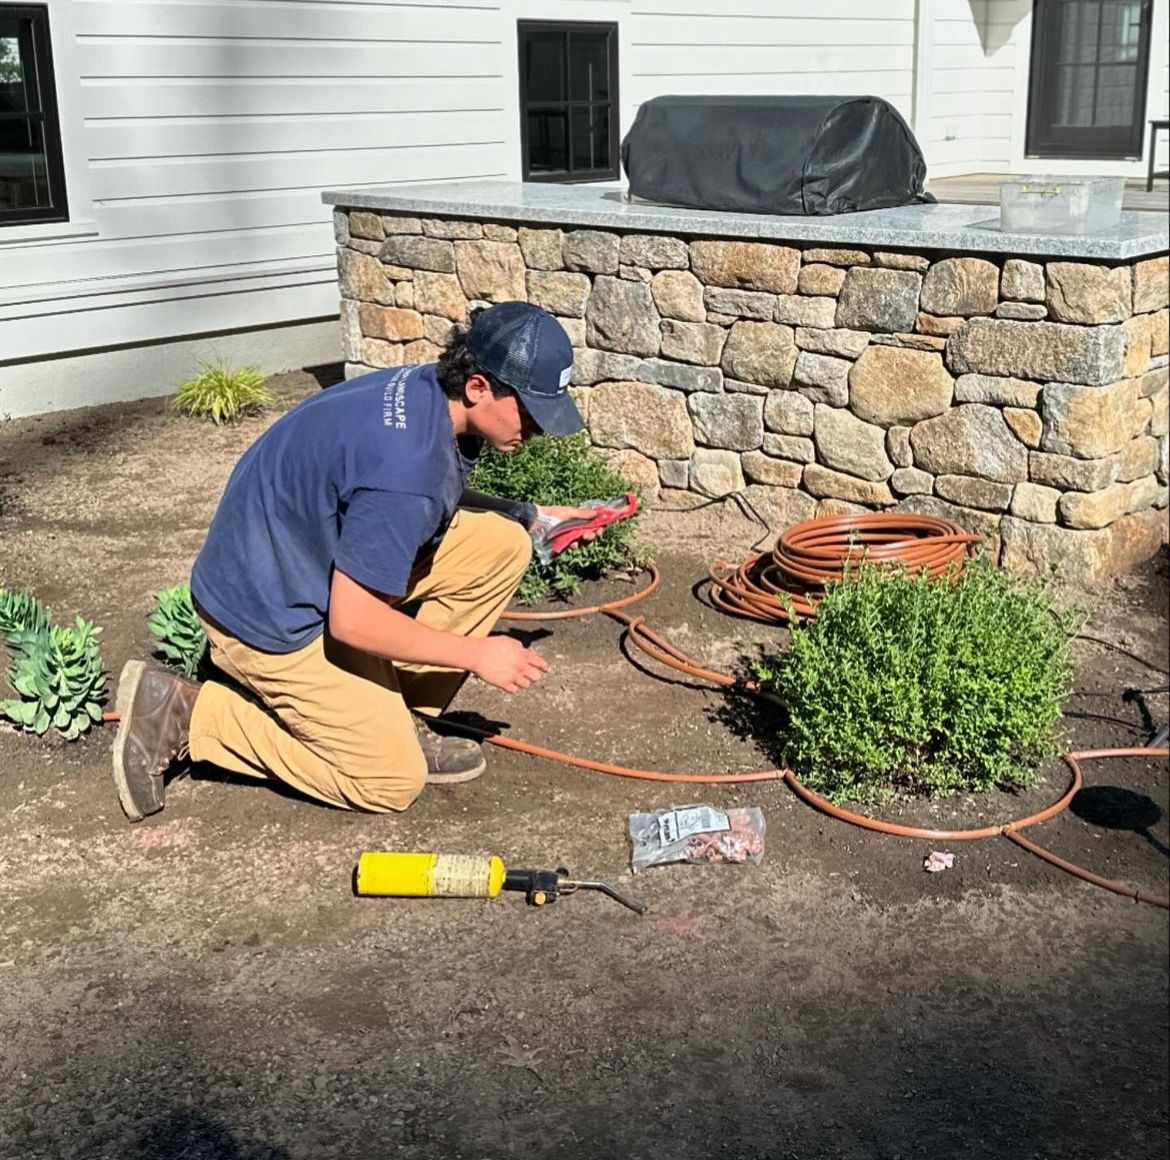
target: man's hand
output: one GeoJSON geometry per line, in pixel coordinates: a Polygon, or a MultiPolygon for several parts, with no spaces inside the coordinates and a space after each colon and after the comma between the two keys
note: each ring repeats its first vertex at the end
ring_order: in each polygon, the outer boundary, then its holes
{"type": "Polygon", "coordinates": [[[541,679],[549,670],[549,664],[536,653],[511,637],[503,636],[491,636],[477,643],[470,671],[487,683],[510,693],[515,693],[541,679]]]}
{"type": "MultiPolygon", "coordinates": [[[[597,514],[596,509],[590,508],[553,505],[537,506],[538,515],[555,520],[559,522],[571,519],[580,519],[591,520],[597,514]]],[[[581,542],[590,542],[600,533],[596,530],[592,530],[582,534],[581,542]]]]}

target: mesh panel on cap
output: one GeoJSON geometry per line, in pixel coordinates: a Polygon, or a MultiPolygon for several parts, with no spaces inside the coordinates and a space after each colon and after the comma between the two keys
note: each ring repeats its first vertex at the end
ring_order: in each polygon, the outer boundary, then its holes
{"type": "Polygon", "coordinates": [[[538,317],[530,316],[523,319],[516,325],[499,334],[495,342],[490,343],[484,350],[494,365],[496,375],[507,384],[526,389],[531,387],[531,373],[537,354],[538,332],[538,317]]]}

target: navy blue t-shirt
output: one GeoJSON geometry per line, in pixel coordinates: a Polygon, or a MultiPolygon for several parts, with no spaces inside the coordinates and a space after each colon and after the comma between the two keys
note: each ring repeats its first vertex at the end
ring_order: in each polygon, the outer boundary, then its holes
{"type": "Polygon", "coordinates": [[[324,631],[333,566],[382,595],[403,596],[416,558],[434,548],[455,511],[474,462],[457,448],[447,402],[431,365],[373,372],[309,398],[284,415],[246,452],[233,471],[191,576],[192,595],[213,619],[243,642],[263,651],[285,653],[304,647],[324,631]]]}

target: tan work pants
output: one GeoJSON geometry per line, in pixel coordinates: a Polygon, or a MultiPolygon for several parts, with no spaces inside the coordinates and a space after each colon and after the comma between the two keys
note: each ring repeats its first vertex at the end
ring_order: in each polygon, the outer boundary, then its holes
{"type": "MultiPolygon", "coordinates": [[[[200,691],[192,715],[189,743],[191,759],[260,778],[275,777],[307,795],[336,806],[380,812],[406,809],[421,791],[427,773],[410,710],[432,715],[443,711],[467,674],[435,666],[397,664],[343,645],[326,634],[293,653],[273,654],[251,648],[212,622],[204,621],[214,664],[261,700],[262,706],[227,685],[208,681],[200,691]]],[[[414,570],[405,599],[422,602],[416,619],[432,628],[471,637],[486,637],[508,604],[527,567],[532,550],[528,533],[517,523],[497,514],[459,511],[433,556],[414,570]]]]}

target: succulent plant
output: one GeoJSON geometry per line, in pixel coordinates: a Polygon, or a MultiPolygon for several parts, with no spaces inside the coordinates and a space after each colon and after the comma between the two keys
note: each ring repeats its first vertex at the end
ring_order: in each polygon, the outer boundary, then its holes
{"type": "Polygon", "coordinates": [[[156,595],[156,607],[147,622],[156,640],[158,650],[171,665],[190,677],[195,677],[202,667],[207,649],[207,637],[194,609],[189,586],[185,584],[160,590],[156,595]]]}
{"type": "Polygon", "coordinates": [[[47,630],[50,624],[47,610],[37,598],[25,592],[0,588],[0,636],[6,640],[14,633],[20,631],[30,631],[35,632],[47,630]]]}
{"type": "Polygon", "coordinates": [[[101,629],[79,616],[73,624],[33,630],[17,629],[7,639],[12,662],[8,680],[20,698],[0,701],[0,712],[20,727],[42,735],[52,726],[68,740],[74,740],[102,717],[102,706],[107,694],[107,676],[101,661],[98,640],[101,629]]]}

